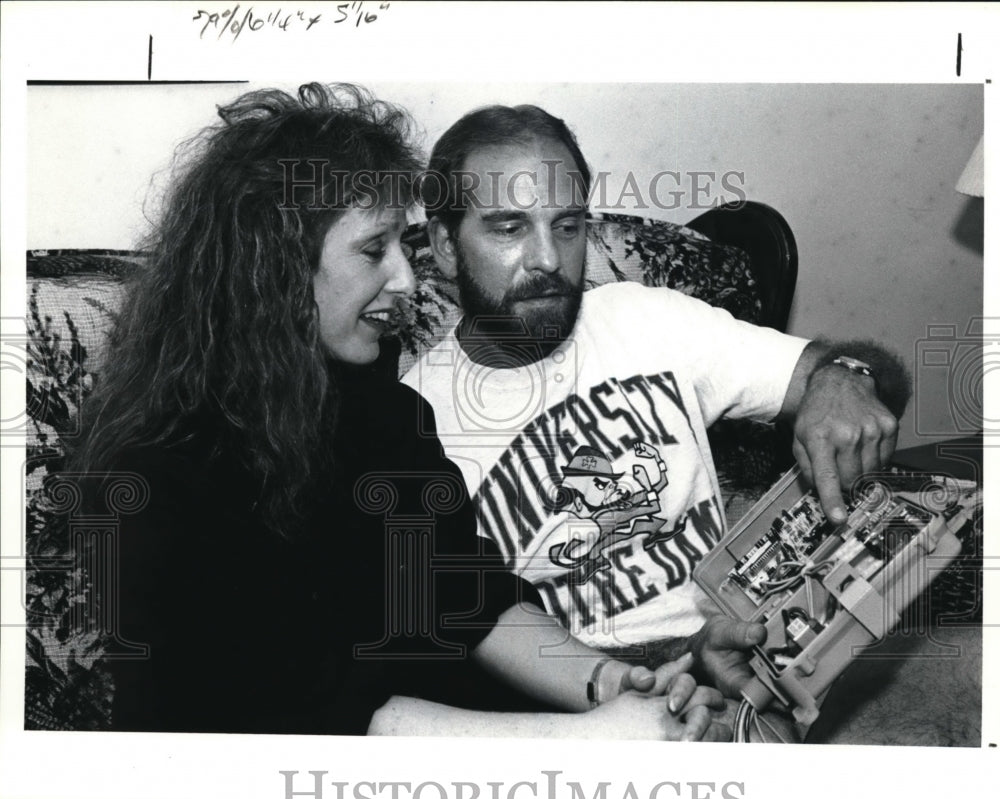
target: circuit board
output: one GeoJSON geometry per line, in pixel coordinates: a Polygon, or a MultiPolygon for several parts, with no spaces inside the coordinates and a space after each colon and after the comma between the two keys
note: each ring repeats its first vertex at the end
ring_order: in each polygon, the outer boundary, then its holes
{"type": "MultiPolygon", "coordinates": [[[[758,604],[777,591],[794,583],[807,569],[818,565],[809,561],[821,544],[837,533],[837,529],[827,521],[814,494],[809,493],[775,517],[768,530],[736,564],[728,573],[728,579],[741,588],[758,604]]],[[[847,560],[853,563],[864,577],[871,577],[904,546],[934,519],[934,514],[906,500],[880,495],[876,489],[849,508],[849,518],[846,531],[840,533],[842,543],[830,556],[832,561],[847,560]]]]}
{"type": "Polygon", "coordinates": [[[891,473],[860,482],[848,506],[848,521],[836,526],[828,521],[814,493],[796,469],[788,473],[712,551],[695,571],[695,581],[733,618],[764,624],[768,638],[754,650],[750,664],[756,676],[744,691],[744,696],[758,711],[773,701],[792,710],[798,721],[811,722],[818,713],[818,704],[831,683],[863,648],[883,638],[898,620],[900,613],[961,550],[954,533],[982,506],[981,489],[975,484],[920,474],[891,473]]]}

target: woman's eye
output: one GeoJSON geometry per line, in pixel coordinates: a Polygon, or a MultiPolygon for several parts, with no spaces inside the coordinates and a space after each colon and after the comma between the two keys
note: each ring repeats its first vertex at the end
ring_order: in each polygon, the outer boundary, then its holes
{"type": "Polygon", "coordinates": [[[362,250],[362,254],[370,260],[375,261],[381,260],[384,256],[386,251],[384,247],[379,246],[377,247],[370,247],[362,250]]]}

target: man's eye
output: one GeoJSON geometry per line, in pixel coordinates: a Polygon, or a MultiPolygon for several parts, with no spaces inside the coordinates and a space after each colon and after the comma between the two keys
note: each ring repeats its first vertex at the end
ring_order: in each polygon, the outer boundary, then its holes
{"type": "Polygon", "coordinates": [[[494,232],[501,237],[508,237],[513,236],[520,232],[522,228],[522,225],[515,223],[508,223],[510,224],[499,225],[494,228],[494,232]]]}
{"type": "Polygon", "coordinates": [[[558,232],[562,233],[564,235],[572,237],[577,235],[581,229],[581,224],[575,220],[564,220],[558,224],[556,228],[558,232]]]}
{"type": "Polygon", "coordinates": [[[362,254],[370,260],[375,261],[380,261],[384,256],[386,251],[384,247],[378,246],[372,246],[374,247],[369,247],[362,250],[362,254]]]}

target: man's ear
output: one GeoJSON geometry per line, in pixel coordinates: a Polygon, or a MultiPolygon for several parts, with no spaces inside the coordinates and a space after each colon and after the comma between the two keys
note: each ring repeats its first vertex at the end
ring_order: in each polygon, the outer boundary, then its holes
{"type": "Polygon", "coordinates": [[[456,245],[447,228],[438,217],[432,217],[427,223],[427,228],[429,243],[437,265],[441,272],[451,279],[455,279],[457,275],[457,256],[456,245]]]}

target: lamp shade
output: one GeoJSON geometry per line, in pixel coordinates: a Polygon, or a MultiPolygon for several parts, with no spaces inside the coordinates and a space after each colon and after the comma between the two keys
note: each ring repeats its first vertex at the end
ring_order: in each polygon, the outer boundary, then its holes
{"type": "Polygon", "coordinates": [[[979,197],[984,197],[984,141],[981,137],[956,186],[956,190],[967,195],[979,197]]]}

